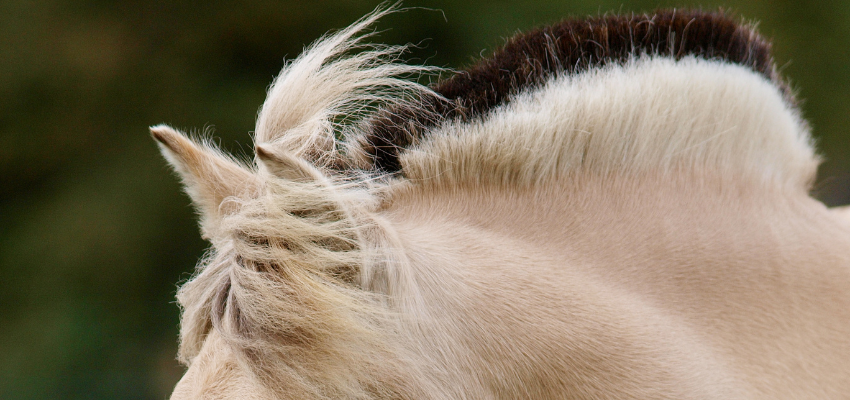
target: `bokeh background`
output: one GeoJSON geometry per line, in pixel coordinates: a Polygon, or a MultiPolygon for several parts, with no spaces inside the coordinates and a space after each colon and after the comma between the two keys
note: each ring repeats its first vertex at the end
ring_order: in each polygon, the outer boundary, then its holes
{"type": "MultiPolygon", "coordinates": [[[[375,7],[378,1],[189,1],[0,0],[0,399],[165,399],[184,370],[175,360],[179,311],[173,299],[178,283],[187,279],[206,247],[198,234],[192,208],[146,131],[149,125],[165,122],[187,130],[213,130],[224,148],[243,155],[251,149],[249,134],[267,87],[286,57],[291,58],[326,31],[344,27],[375,7]]],[[[773,41],[776,60],[804,101],[802,106],[827,161],[823,164],[815,195],[829,205],[850,204],[850,2],[842,0],[714,1],[691,3],[684,1],[409,1],[404,6],[422,7],[387,17],[380,22],[378,40],[391,44],[416,43],[421,47],[410,54],[410,61],[459,68],[494,49],[515,32],[571,16],[584,16],[610,12],[641,12],[663,7],[723,8],[749,20],[760,21],[759,30],[773,41]]]]}

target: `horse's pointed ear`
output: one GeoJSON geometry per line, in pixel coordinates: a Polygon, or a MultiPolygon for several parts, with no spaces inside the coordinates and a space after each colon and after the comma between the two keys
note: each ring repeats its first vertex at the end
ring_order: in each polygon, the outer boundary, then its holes
{"type": "Polygon", "coordinates": [[[204,220],[220,217],[222,212],[227,212],[222,207],[222,203],[227,197],[247,195],[256,190],[259,186],[258,180],[255,174],[223,154],[218,150],[207,145],[194,142],[179,132],[165,125],[159,125],[150,128],[152,136],[158,143],[162,153],[183,180],[186,190],[199,210],[204,220]]]}
{"type": "Polygon", "coordinates": [[[260,144],[256,144],[254,149],[258,159],[258,164],[265,166],[269,173],[279,178],[293,181],[316,182],[323,182],[327,179],[319,170],[303,160],[295,157],[289,154],[276,151],[271,147],[260,144]]]}

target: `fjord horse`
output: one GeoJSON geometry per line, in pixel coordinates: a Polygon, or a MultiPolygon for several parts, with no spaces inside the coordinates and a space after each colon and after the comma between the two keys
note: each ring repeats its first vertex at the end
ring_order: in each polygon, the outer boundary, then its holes
{"type": "Polygon", "coordinates": [[[752,29],[721,14],[677,11],[567,21],[516,36],[493,55],[433,85],[420,85],[412,78],[440,70],[396,63],[401,47],[364,45],[361,32],[387,11],[383,9],[314,44],[284,68],[271,87],[255,128],[255,159],[249,166],[164,125],[150,129],[199,211],[202,234],[213,247],[196,274],[177,294],[182,310],[180,359],[189,367],[171,399],[837,399],[850,397],[850,220],[846,211],[831,210],[809,196],[819,161],[793,95],[777,73],[766,42],[752,29]]]}

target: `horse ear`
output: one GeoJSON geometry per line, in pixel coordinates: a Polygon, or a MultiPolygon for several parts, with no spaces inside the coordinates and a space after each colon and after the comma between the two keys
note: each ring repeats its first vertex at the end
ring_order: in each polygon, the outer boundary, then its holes
{"type": "Polygon", "coordinates": [[[270,173],[278,178],[295,181],[314,182],[324,182],[326,179],[320,171],[305,161],[283,152],[276,151],[271,147],[260,144],[256,144],[254,149],[258,159],[258,165],[264,166],[270,173]]]}
{"type": "Polygon", "coordinates": [[[186,190],[201,213],[202,219],[206,220],[211,217],[216,219],[228,210],[223,209],[222,203],[227,197],[245,195],[257,190],[260,185],[255,174],[223,154],[218,150],[208,145],[197,143],[189,139],[181,133],[165,125],[159,125],[150,128],[152,135],[159,145],[161,152],[183,180],[186,190]]]}

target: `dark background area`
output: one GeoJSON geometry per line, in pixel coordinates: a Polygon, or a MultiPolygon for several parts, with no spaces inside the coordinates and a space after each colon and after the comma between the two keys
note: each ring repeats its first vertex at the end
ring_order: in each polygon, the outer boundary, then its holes
{"type": "MultiPolygon", "coordinates": [[[[250,134],[268,85],[284,63],[328,30],[343,28],[378,5],[376,1],[265,1],[245,2],[0,0],[0,195],[0,399],[165,399],[184,370],[175,360],[179,311],[174,299],[178,283],[187,279],[206,246],[199,236],[191,206],[148,135],[147,126],[165,122],[188,131],[214,130],[223,148],[243,154],[251,149],[250,134]]],[[[410,1],[405,6],[442,10],[415,9],[382,19],[377,40],[391,44],[418,43],[421,47],[410,54],[411,62],[458,68],[491,51],[516,32],[571,16],[650,11],[660,7],[724,8],[748,20],[760,21],[759,30],[773,40],[775,58],[797,92],[826,162],[822,166],[815,195],[829,205],[850,204],[850,136],[847,131],[850,113],[850,2],[841,1],[617,1],[410,1]]]]}

